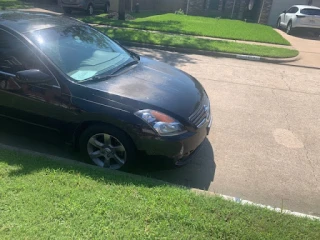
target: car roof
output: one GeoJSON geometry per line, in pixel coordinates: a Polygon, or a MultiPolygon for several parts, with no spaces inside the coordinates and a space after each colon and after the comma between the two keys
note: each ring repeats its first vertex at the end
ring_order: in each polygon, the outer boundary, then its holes
{"type": "Polygon", "coordinates": [[[60,15],[53,14],[40,12],[24,11],[0,11],[0,26],[4,26],[20,33],[43,29],[56,27],[60,26],[73,25],[82,24],[80,21],[60,15]]]}
{"type": "Polygon", "coordinates": [[[305,8],[314,9],[320,9],[319,7],[307,5],[295,5],[293,6],[297,7],[301,9],[305,8]]]}

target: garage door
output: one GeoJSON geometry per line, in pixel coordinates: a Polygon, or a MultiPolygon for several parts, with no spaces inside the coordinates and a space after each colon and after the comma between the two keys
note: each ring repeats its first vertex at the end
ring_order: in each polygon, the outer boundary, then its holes
{"type": "MultiPolygon", "coordinates": [[[[308,0],[273,0],[273,2],[270,14],[269,16],[268,25],[275,26],[276,26],[277,20],[279,16],[284,10],[288,10],[292,5],[303,5],[307,4],[308,0]]],[[[313,4],[317,4],[318,0],[313,0],[313,4]]]]}

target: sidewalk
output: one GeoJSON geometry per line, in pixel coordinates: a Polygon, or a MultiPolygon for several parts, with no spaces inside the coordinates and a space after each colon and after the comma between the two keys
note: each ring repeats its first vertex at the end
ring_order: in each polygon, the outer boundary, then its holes
{"type": "Polygon", "coordinates": [[[278,33],[282,35],[285,39],[289,41],[295,49],[299,51],[299,60],[289,64],[292,65],[297,66],[301,66],[320,69],[320,38],[310,37],[303,35],[298,35],[294,36],[286,34],[285,32],[278,29],[275,29],[278,33]]]}

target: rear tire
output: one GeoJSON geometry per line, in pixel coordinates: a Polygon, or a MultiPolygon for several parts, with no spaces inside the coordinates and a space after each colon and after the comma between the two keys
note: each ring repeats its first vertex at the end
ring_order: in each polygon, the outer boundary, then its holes
{"type": "Polygon", "coordinates": [[[91,163],[100,167],[107,168],[115,170],[127,170],[131,168],[134,164],[136,160],[136,149],[130,137],[124,132],[117,128],[110,125],[101,124],[97,124],[88,127],[81,135],[79,141],[80,151],[85,158],[85,161],[91,163]]]}
{"type": "Polygon", "coordinates": [[[292,22],[290,21],[287,26],[286,31],[286,32],[288,35],[292,35],[293,30],[292,26],[292,22]]]}

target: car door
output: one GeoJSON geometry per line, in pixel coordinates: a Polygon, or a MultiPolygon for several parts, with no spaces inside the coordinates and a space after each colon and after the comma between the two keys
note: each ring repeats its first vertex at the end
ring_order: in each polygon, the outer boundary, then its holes
{"type": "Polygon", "coordinates": [[[12,98],[10,98],[10,95],[8,91],[9,87],[15,87],[10,85],[11,82],[13,77],[15,77],[15,75],[8,73],[6,68],[6,64],[4,56],[4,54],[8,46],[7,46],[6,42],[2,41],[1,35],[2,36],[1,30],[0,32],[0,82],[0,116],[4,117],[7,116],[8,110],[12,103],[12,98]]]}
{"type": "Polygon", "coordinates": [[[61,93],[60,85],[48,68],[43,63],[33,49],[16,36],[4,30],[0,30],[0,52],[1,56],[0,63],[0,103],[3,110],[3,114],[8,117],[51,129],[58,130],[64,119],[63,114],[64,109],[62,106],[63,99],[61,93]],[[50,76],[52,80],[44,84],[40,84],[17,81],[16,73],[25,70],[29,70],[31,69],[37,69],[50,76]]]}

